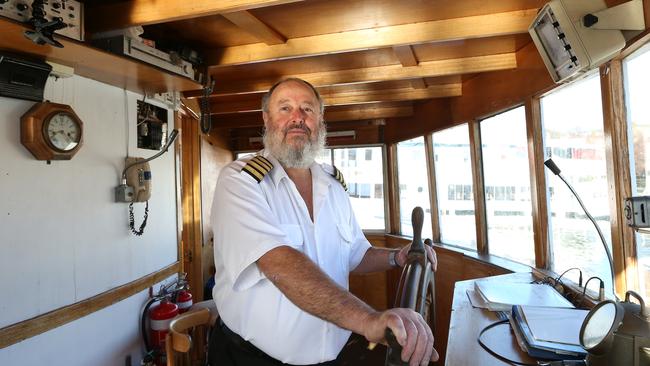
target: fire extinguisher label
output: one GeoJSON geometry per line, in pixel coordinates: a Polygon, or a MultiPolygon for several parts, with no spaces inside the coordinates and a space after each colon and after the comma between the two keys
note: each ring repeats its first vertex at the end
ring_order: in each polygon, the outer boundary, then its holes
{"type": "Polygon", "coordinates": [[[169,328],[172,319],[165,319],[163,320],[150,320],[151,329],[155,331],[167,331],[169,328]]]}
{"type": "Polygon", "coordinates": [[[177,303],[177,304],[180,310],[187,310],[191,307],[193,303],[192,300],[188,300],[190,301],[180,302],[177,303]]]}

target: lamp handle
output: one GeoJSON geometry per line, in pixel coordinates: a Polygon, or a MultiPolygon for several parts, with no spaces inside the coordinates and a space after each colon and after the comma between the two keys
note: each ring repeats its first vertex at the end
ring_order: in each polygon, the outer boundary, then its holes
{"type": "Polygon", "coordinates": [[[630,290],[626,292],[625,297],[625,302],[629,302],[630,300],[630,296],[631,296],[637,299],[640,305],[640,313],[641,317],[646,318],[648,317],[647,314],[644,300],[643,299],[637,292],[630,290]]]}

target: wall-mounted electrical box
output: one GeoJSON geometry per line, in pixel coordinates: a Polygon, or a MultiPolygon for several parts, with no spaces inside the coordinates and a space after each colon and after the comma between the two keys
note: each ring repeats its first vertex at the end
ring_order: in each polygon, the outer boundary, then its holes
{"type": "Polygon", "coordinates": [[[138,148],[154,150],[160,150],[167,140],[168,130],[168,110],[142,101],[138,101],[137,110],[137,142],[138,148]]]}
{"type": "Polygon", "coordinates": [[[626,198],[624,212],[627,225],[636,228],[650,228],[650,196],[640,196],[634,197],[626,198]]]}

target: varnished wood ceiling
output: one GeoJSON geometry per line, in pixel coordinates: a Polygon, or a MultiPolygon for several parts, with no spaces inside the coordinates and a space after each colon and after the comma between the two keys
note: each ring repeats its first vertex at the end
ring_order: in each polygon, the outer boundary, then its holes
{"type": "MultiPolygon", "coordinates": [[[[87,27],[91,31],[103,31],[137,25],[145,25],[145,35],[154,39],[181,42],[196,48],[206,61],[208,74],[216,80],[215,90],[210,98],[211,111],[216,126],[249,128],[262,125],[259,106],[262,93],[280,78],[295,76],[308,80],[320,90],[326,103],[326,119],[331,122],[400,117],[413,115],[414,106],[424,100],[435,98],[452,98],[462,95],[463,81],[479,73],[517,68],[516,51],[531,41],[526,30],[538,10],[547,0],[234,0],[227,1],[197,0],[189,2],[177,0],[132,0],[115,2],[87,1],[87,27]]],[[[185,97],[198,98],[200,91],[187,91],[185,97]]]]}

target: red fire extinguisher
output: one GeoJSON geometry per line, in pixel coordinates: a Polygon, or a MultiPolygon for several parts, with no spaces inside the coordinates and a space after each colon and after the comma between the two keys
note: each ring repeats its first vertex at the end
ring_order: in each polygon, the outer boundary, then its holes
{"type": "Polygon", "coordinates": [[[183,313],[188,311],[191,307],[193,304],[193,297],[190,291],[185,289],[186,290],[180,290],[178,293],[176,300],[176,304],[177,304],[179,309],[179,313],[183,313]]]}
{"type": "Polygon", "coordinates": [[[150,344],[155,354],[155,363],[158,365],[163,365],[166,363],[165,354],[165,338],[169,330],[171,320],[179,314],[179,307],[165,298],[159,302],[160,303],[152,308],[149,313],[150,323],[150,344]]]}

